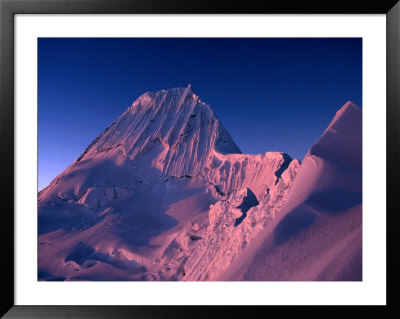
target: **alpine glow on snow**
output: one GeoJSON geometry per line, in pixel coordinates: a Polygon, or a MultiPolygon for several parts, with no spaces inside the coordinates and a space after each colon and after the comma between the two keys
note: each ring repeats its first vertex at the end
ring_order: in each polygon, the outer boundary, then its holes
{"type": "Polygon", "coordinates": [[[39,39],[39,139],[38,240],[38,280],[48,281],[362,281],[362,176],[361,39],[239,39],[39,39]]]}

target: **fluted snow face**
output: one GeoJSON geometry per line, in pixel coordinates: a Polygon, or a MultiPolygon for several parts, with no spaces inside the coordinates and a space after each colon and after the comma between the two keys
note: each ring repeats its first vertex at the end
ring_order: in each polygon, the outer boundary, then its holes
{"type": "Polygon", "coordinates": [[[63,278],[69,280],[215,280],[279,211],[286,200],[288,192],[300,166],[300,161],[291,159],[286,153],[273,152],[257,155],[246,155],[241,152],[208,105],[201,101],[190,87],[150,92],[142,95],[98,137],[90,144],[84,153],[39,194],[39,278],[45,279],[63,278]]]}
{"type": "Polygon", "coordinates": [[[192,89],[188,87],[146,93],[139,97],[128,110],[117,119],[109,128],[87,151],[83,158],[88,158],[106,150],[120,147],[127,156],[133,159],[140,154],[159,145],[159,154],[152,164],[165,175],[181,176],[186,174],[195,175],[199,173],[214,150],[222,154],[233,153],[242,153],[218,120],[210,107],[199,99],[192,89]]]}

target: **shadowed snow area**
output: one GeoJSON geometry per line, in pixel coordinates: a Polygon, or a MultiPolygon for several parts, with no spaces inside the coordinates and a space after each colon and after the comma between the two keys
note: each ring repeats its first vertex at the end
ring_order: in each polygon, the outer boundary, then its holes
{"type": "Polygon", "coordinates": [[[360,193],[356,193],[347,191],[342,189],[327,190],[329,191],[320,192],[310,195],[305,202],[306,204],[322,213],[328,213],[333,214],[342,212],[347,209],[359,205],[362,201],[362,197],[360,193]]]}
{"type": "Polygon", "coordinates": [[[299,233],[303,230],[308,228],[312,224],[313,224],[316,219],[316,215],[312,212],[301,206],[293,210],[284,217],[282,219],[279,223],[274,230],[274,242],[277,244],[281,244],[287,240],[288,240],[299,233]]]}
{"type": "Polygon", "coordinates": [[[362,153],[362,113],[360,107],[348,101],[337,113],[335,117],[324,133],[308,152],[290,190],[287,201],[278,216],[262,230],[252,242],[218,279],[223,280],[254,280],[273,281],[277,280],[304,281],[314,280],[323,281],[331,280],[350,281],[362,281],[362,153]]]}
{"type": "MultiPolygon", "coordinates": [[[[331,158],[325,147],[315,148],[320,157],[309,153],[304,164],[284,153],[276,152],[254,155],[242,154],[209,106],[196,95],[192,88],[188,87],[144,93],[120,116],[86,148],[82,155],[38,194],[38,247],[38,280],[217,280],[233,262],[240,261],[243,255],[264,232],[272,227],[272,242],[277,247],[284,246],[312,227],[334,218],[339,221],[349,214],[342,212],[356,210],[361,202],[360,172],[356,171],[358,157],[347,154],[348,158],[331,158]],[[318,178],[325,175],[332,183],[321,183],[318,178]]],[[[330,276],[334,265],[330,263],[319,276],[330,276]]],[[[326,143],[334,147],[336,139],[329,137],[326,143]]],[[[352,270],[343,269],[342,274],[356,273],[352,270]]],[[[355,255],[348,251],[353,262],[357,262],[355,255]]],[[[241,273],[235,279],[248,278],[241,273]]],[[[337,233],[347,234],[333,227],[337,233]]],[[[332,127],[340,133],[342,129],[332,127]]]]}
{"type": "Polygon", "coordinates": [[[256,197],[252,191],[248,188],[245,190],[247,191],[247,195],[244,197],[242,202],[237,208],[241,210],[242,214],[242,216],[241,216],[235,220],[234,226],[238,226],[244,219],[247,215],[248,210],[252,207],[259,205],[259,203],[256,197]]]}

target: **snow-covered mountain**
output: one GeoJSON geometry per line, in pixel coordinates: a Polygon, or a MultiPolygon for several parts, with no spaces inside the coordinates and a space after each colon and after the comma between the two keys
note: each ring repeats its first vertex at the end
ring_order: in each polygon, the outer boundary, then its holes
{"type": "MultiPolygon", "coordinates": [[[[310,164],[300,166],[300,162],[284,153],[272,152],[256,155],[243,155],[208,105],[200,100],[190,86],[143,94],[119,117],[87,147],[83,154],[38,194],[39,220],[39,280],[216,280],[225,276],[226,268],[230,274],[232,265],[236,264],[265,230],[281,218],[281,210],[288,211],[288,206],[293,205],[307,195],[307,184],[318,171],[339,166],[332,164],[306,169],[310,164]],[[289,191],[295,178],[298,190],[290,190],[290,199],[287,203],[289,191]],[[296,178],[299,171],[304,171],[302,179],[296,178]]],[[[350,124],[346,123],[328,129],[306,157],[307,164],[311,156],[334,158],[341,166],[346,177],[359,163],[351,156],[355,151],[352,144],[346,151],[346,160],[329,148],[336,142],[346,148],[347,137],[337,140],[334,132],[350,124]],[[353,167],[348,167],[349,157],[354,160],[353,167]]],[[[342,123],[346,116],[339,116],[337,122],[342,123]]],[[[337,196],[348,196],[338,192],[337,196]]],[[[335,176],[340,174],[332,170],[335,176]]]]}
{"type": "Polygon", "coordinates": [[[234,260],[228,269],[219,279],[224,280],[262,280],[268,281],[277,280],[300,281],[321,280],[357,281],[362,280],[362,112],[360,107],[348,101],[338,112],[326,130],[319,139],[310,149],[305,158],[289,193],[287,201],[277,218],[270,222],[267,226],[238,258],[234,260]]]}
{"type": "Polygon", "coordinates": [[[114,185],[130,185],[138,175],[143,175],[143,179],[157,179],[168,176],[198,175],[209,162],[214,152],[224,154],[241,152],[208,105],[200,100],[189,84],[188,88],[177,88],[155,92],[148,92],[139,97],[132,105],[89,145],[80,157],[51,183],[47,188],[40,193],[40,200],[52,200],[55,193],[63,197],[77,196],[81,197],[86,185],[96,183],[114,185]],[[146,165],[150,162],[155,171],[135,173],[135,167],[146,165]],[[81,173],[89,170],[95,174],[86,175],[81,173]],[[110,167],[111,162],[115,164],[116,167],[110,167]]]}

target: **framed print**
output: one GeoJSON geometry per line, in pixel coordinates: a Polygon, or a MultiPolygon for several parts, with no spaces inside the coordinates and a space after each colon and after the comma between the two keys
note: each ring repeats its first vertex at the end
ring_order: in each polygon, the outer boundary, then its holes
{"type": "Polygon", "coordinates": [[[296,1],[240,4],[205,3],[118,1],[1,1],[1,113],[3,180],[7,187],[3,193],[4,219],[2,266],[2,314],[6,317],[133,317],[204,316],[211,311],[218,315],[261,311],[273,316],[294,314],[305,316],[328,311],[333,315],[348,317],[363,313],[389,318],[398,314],[394,244],[397,240],[393,182],[396,176],[399,92],[399,4],[394,1],[361,3],[357,1],[313,3],[296,1]]]}

